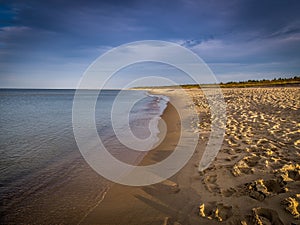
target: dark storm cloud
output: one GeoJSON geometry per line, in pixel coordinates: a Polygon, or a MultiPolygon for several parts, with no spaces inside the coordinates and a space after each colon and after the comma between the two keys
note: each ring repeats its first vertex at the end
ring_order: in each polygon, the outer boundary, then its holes
{"type": "Polygon", "coordinates": [[[242,29],[244,28],[245,30],[258,28],[262,29],[266,31],[272,32],[298,20],[299,20],[299,5],[300,7],[299,1],[279,1],[277,0],[273,1],[269,1],[264,0],[260,1],[241,1],[239,9],[236,12],[236,19],[239,20],[240,27],[238,28],[242,29]]]}

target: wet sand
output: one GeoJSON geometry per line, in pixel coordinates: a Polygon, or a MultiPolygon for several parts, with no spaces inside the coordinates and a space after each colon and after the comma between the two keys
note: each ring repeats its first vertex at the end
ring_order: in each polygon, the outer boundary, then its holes
{"type": "MultiPolygon", "coordinates": [[[[162,199],[166,198],[170,202],[178,201],[177,193],[179,192],[178,184],[177,184],[176,179],[173,178],[161,183],[144,187],[133,187],[117,184],[113,184],[106,195],[104,199],[80,224],[162,224],[173,210],[162,202],[162,199]]],[[[163,142],[156,148],[148,153],[140,163],[140,165],[148,165],[162,160],[168,156],[173,151],[173,147],[177,145],[178,140],[180,133],[180,119],[174,107],[169,103],[162,117],[168,128],[168,132],[163,142]]],[[[161,121],[158,127],[162,126],[161,121]]]]}
{"type": "MultiPolygon", "coordinates": [[[[131,187],[115,184],[110,189],[101,203],[80,223],[83,224],[203,224],[300,224],[300,219],[300,87],[291,88],[267,88],[223,89],[224,98],[227,105],[227,117],[226,132],[221,149],[217,157],[207,170],[198,173],[198,164],[208,140],[210,129],[210,116],[209,107],[202,92],[197,89],[186,90],[188,94],[195,102],[194,108],[199,115],[199,124],[190,124],[200,136],[198,145],[194,155],[182,170],[168,180],[159,184],[142,187],[131,187]]],[[[149,164],[165,158],[170,154],[177,143],[180,129],[180,121],[175,109],[169,105],[164,113],[163,118],[168,125],[167,139],[144,159],[143,164],[149,164]]],[[[154,92],[167,95],[174,99],[178,98],[175,91],[163,89],[154,92]]]]}

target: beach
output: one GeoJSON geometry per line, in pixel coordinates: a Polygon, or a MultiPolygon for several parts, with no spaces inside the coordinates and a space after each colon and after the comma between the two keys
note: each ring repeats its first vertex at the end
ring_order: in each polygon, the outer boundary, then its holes
{"type": "Polygon", "coordinates": [[[300,0],[268,1],[165,0],[137,1],[127,0],[73,1],[0,0],[0,225],[211,225],[300,225],[300,0]]]}
{"type": "Polygon", "coordinates": [[[300,180],[300,87],[269,87],[267,88],[222,88],[223,98],[226,104],[226,127],[220,150],[207,169],[199,172],[199,163],[209,142],[211,131],[216,128],[211,126],[213,117],[207,100],[202,90],[193,88],[184,89],[185,95],[177,89],[157,88],[126,92],[124,96],[129,100],[134,96],[144,97],[141,103],[135,106],[131,120],[137,127],[136,134],[145,136],[148,132],[142,133],[145,124],[151,117],[160,115],[161,109],[165,109],[158,123],[158,139],[161,143],[145,155],[125,148],[112,134],[113,130],[109,125],[110,108],[118,91],[107,91],[103,93],[102,105],[97,103],[96,120],[100,135],[111,154],[127,163],[135,162],[140,166],[152,165],[168,158],[179,145],[188,151],[190,139],[197,141],[195,150],[183,168],[167,179],[159,183],[145,186],[126,186],[109,181],[95,172],[82,157],[73,136],[71,117],[73,91],[50,90],[2,90],[1,103],[3,113],[1,119],[2,160],[1,175],[1,224],[123,224],[158,224],[162,225],[227,224],[299,224],[300,180]],[[165,108],[166,100],[161,96],[167,96],[170,100],[165,108]],[[190,116],[193,111],[199,120],[190,116]],[[186,138],[187,142],[180,142],[182,136],[186,138]]]}
{"type": "MultiPolygon", "coordinates": [[[[209,108],[202,91],[198,89],[186,89],[187,94],[194,100],[194,108],[199,116],[199,124],[190,124],[200,136],[195,153],[184,167],[176,174],[162,183],[141,187],[135,187],[113,184],[101,203],[92,210],[79,224],[206,224],[298,224],[300,216],[299,211],[300,191],[300,91],[300,87],[280,88],[226,88],[222,89],[226,106],[227,122],[224,140],[219,153],[208,169],[198,172],[198,165],[209,138],[211,120],[209,108]]],[[[179,117],[174,108],[169,104],[162,117],[168,126],[168,132],[164,142],[154,150],[150,152],[142,162],[146,164],[157,162],[167,157],[172,151],[178,140],[180,128],[179,117]]],[[[176,100],[180,97],[175,90],[157,89],[151,91],[157,94],[165,95],[176,100]]]]}

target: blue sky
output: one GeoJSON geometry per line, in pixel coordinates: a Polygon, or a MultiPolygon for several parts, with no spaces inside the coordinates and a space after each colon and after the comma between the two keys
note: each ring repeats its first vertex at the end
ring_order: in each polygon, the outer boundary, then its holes
{"type": "MultiPolygon", "coordinates": [[[[190,49],[201,57],[209,66],[215,74],[218,80],[223,82],[235,80],[241,80],[296,76],[300,74],[300,1],[253,1],[237,0],[229,1],[173,0],[165,1],[161,0],[133,1],[120,0],[104,1],[87,1],[79,0],[67,1],[9,0],[0,2],[0,87],[51,88],[75,88],[84,72],[93,61],[107,50],[129,42],[144,40],[159,40],[175,42],[190,49]]],[[[132,78],[131,74],[135,72],[142,76],[143,71],[138,66],[136,70],[132,69],[126,71],[110,86],[117,88],[132,78]]],[[[177,72],[172,76],[181,76],[177,72]]],[[[180,80],[184,83],[190,81],[180,80]]]]}

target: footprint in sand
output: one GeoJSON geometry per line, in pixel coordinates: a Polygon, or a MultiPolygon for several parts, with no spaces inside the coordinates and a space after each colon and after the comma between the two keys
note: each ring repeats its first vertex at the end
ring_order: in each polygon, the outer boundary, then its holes
{"type": "Polygon", "coordinates": [[[260,159],[260,157],[254,154],[253,154],[250,156],[244,157],[244,161],[246,162],[249,167],[253,167],[257,165],[260,159]]]}
{"type": "Polygon", "coordinates": [[[260,157],[253,153],[251,155],[247,156],[246,156],[236,163],[233,167],[231,171],[234,176],[239,176],[243,174],[249,174],[254,172],[256,170],[254,169],[259,163],[261,159],[260,157]]]}
{"type": "Polygon", "coordinates": [[[218,185],[217,184],[217,175],[213,174],[215,175],[206,175],[203,180],[204,183],[206,188],[208,188],[206,189],[212,193],[220,193],[220,189],[218,185]]]}
{"type": "Polygon", "coordinates": [[[215,202],[210,202],[206,204],[204,204],[204,203],[199,206],[199,216],[206,218],[210,220],[214,219],[220,222],[225,221],[233,215],[232,210],[232,206],[225,205],[222,203],[215,204],[217,203],[215,202]]]}
{"type": "Polygon", "coordinates": [[[300,207],[299,202],[300,198],[300,194],[296,194],[295,196],[289,197],[283,200],[282,203],[282,204],[287,212],[288,212],[296,219],[300,219],[300,207]]]}
{"type": "Polygon", "coordinates": [[[239,144],[234,140],[232,139],[234,138],[227,138],[229,139],[225,139],[230,147],[238,147],[241,145],[239,144]]]}
{"type": "Polygon", "coordinates": [[[248,166],[248,165],[243,158],[242,160],[238,161],[233,167],[231,171],[232,173],[235,177],[239,176],[243,174],[248,174],[253,173],[254,170],[248,166]]]}
{"type": "Polygon", "coordinates": [[[278,178],[280,179],[273,179],[265,181],[263,179],[259,179],[254,181],[250,183],[246,183],[241,189],[241,193],[243,193],[250,196],[250,197],[259,201],[262,201],[267,197],[275,195],[282,193],[284,193],[287,191],[286,187],[285,187],[287,183],[282,179],[278,178]]]}
{"type": "Polygon", "coordinates": [[[300,164],[286,164],[281,168],[275,171],[275,172],[279,174],[279,176],[283,178],[283,180],[288,182],[291,181],[299,181],[300,179],[300,164]]]}
{"type": "Polygon", "coordinates": [[[238,155],[234,155],[234,156],[227,157],[223,160],[231,162],[238,158],[239,156],[238,155]]]}
{"type": "Polygon", "coordinates": [[[234,149],[230,148],[226,149],[224,149],[224,152],[230,155],[235,155],[236,153],[236,151],[234,149]]]}
{"type": "Polygon", "coordinates": [[[227,197],[231,197],[233,195],[237,192],[234,188],[229,188],[229,189],[222,191],[223,196],[227,197]]]}
{"type": "Polygon", "coordinates": [[[285,193],[287,190],[287,188],[285,187],[287,183],[282,179],[280,178],[276,179],[275,179],[264,181],[264,183],[267,188],[268,192],[270,192],[276,194],[285,193]]]}
{"type": "Polygon", "coordinates": [[[271,209],[258,207],[260,208],[253,208],[252,211],[251,221],[253,224],[262,225],[264,224],[269,225],[267,224],[274,225],[284,225],[284,224],[279,217],[277,212],[271,209]]]}

